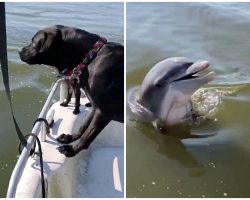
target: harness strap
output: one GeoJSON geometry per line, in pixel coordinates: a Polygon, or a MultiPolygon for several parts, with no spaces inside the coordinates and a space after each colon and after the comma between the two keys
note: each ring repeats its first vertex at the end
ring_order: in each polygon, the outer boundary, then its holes
{"type": "Polygon", "coordinates": [[[103,46],[107,43],[107,39],[103,37],[100,37],[98,41],[94,44],[91,50],[86,54],[85,55],[83,59],[78,65],[78,66],[73,69],[72,71],[66,70],[65,70],[60,74],[63,74],[65,76],[70,76],[77,79],[81,74],[83,69],[93,61],[97,54],[103,46]]]}

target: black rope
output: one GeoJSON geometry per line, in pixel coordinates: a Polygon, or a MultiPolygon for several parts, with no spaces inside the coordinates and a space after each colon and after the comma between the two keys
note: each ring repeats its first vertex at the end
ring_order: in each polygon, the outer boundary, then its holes
{"type": "Polygon", "coordinates": [[[50,125],[46,119],[44,118],[38,118],[34,121],[33,126],[34,127],[37,122],[44,122],[45,124],[46,130],[46,134],[49,134],[50,132],[50,125]]]}
{"type": "MultiPolygon", "coordinates": [[[[31,156],[35,155],[36,143],[38,143],[39,156],[40,162],[41,181],[42,191],[42,198],[46,198],[46,194],[45,183],[44,175],[43,170],[44,172],[43,161],[42,152],[41,143],[37,135],[36,135],[32,133],[30,134],[25,135],[25,139],[30,136],[32,136],[34,137],[36,141],[34,143],[32,148],[31,149],[29,156],[31,156]]],[[[50,130],[50,126],[47,120],[43,118],[37,118],[33,124],[33,128],[37,122],[44,122],[46,127],[46,134],[49,134],[50,130]]],[[[23,148],[21,141],[18,148],[21,155],[23,148]]]]}
{"type": "MultiPolygon", "coordinates": [[[[6,26],[5,9],[5,4],[4,2],[0,2],[0,58],[2,73],[3,80],[5,88],[6,95],[8,100],[11,111],[12,118],[15,126],[16,132],[22,146],[26,146],[27,142],[26,138],[30,136],[34,137],[36,142],[38,143],[39,153],[40,162],[41,174],[42,194],[43,199],[44,198],[46,197],[45,188],[45,183],[43,171],[43,161],[41,143],[37,135],[33,134],[32,133],[25,136],[23,135],[21,130],[14,115],[13,105],[12,103],[10,90],[9,83],[8,64],[7,49],[6,26]]],[[[31,151],[31,154],[33,154],[35,150],[35,144],[34,142],[34,147],[31,151]]]]}
{"type": "MultiPolygon", "coordinates": [[[[32,133],[25,135],[25,137],[29,137],[30,136],[35,138],[35,141],[34,146],[32,151],[31,149],[30,155],[34,155],[35,151],[35,146],[37,145],[35,145],[37,142],[38,146],[39,154],[40,166],[41,178],[42,194],[42,198],[46,198],[46,194],[45,183],[44,175],[43,171],[44,171],[43,161],[42,150],[41,143],[37,135],[32,133]]],[[[20,144],[21,146],[21,143],[20,144]]]]}
{"type": "MultiPolygon", "coordinates": [[[[29,157],[30,156],[34,155],[36,147],[36,142],[34,142],[34,143],[30,151],[29,157]]],[[[20,141],[19,140],[18,150],[19,154],[21,154],[24,147],[20,141]]],[[[27,139],[28,139],[28,136],[30,135],[25,135],[24,138],[27,139]]]]}
{"type": "Polygon", "coordinates": [[[9,83],[8,67],[7,48],[6,29],[5,8],[5,4],[4,2],[0,2],[0,57],[2,73],[3,80],[5,88],[5,91],[7,96],[11,111],[12,118],[14,123],[17,134],[19,139],[23,145],[24,147],[27,143],[27,142],[25,138],[20,129],[16,119],[14,115],[13,107],[11,97],[9,83]]]}

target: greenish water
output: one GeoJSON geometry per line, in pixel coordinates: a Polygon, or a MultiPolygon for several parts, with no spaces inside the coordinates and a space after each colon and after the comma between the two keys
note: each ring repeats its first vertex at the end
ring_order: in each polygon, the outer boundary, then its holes
{"type": "Polygon", "coordinates": [[[249,122],[250,116],[250,71],[249,44],[250,22],[249,3],[242,4],[238,3],[127,3],[127,89],[140,84],[148,70],[157,62],[164,58],[175,56],[184,56],[196,60],[210,60],[212,70],[216,72],[217,76],[215,80],[205,87],[215,87],[223,91],[229,91],[233,94],[226,96],[221,96],[221,101],[218,107],[218,113],[214,116],[217,120],[204,123],[197,127],[193,127],[189,130],[182,128],[172,130],[166,134],[162,134],[154,129],[151,125],[132,120],[130,115],[127,116],[127,136],[126,185],[127,197],[250,197],[250,126],[249,122]],[[193,134],[217,134],[207,138],[185,138],[189,132],[193,134]]]}
{"type": "MultiPolygon", "coordinates": [[[[57,74],[56,70],[45,66],[31,66],[21,63],[18,54],[18,50],[29,43],[34,34],[40,29],[57,24],[59,24],[76,27],[107,37],[108,40],[123,43],[123,3],[6,3],[7,32],[8,46],[8,52],[10,76],[10,84],[15,114],[17,119],[24,134],[30,133],[34,121],[38,116],[43,105],[46,99],[52,84],[56,80],[57,74]]],[[[18,143],[10,112],[9,106],[5,94],[2,78],[0,76],[0,134],[1,138],[0,145],[0,197],[5,197],[11,173],[15,165],[18,155],[17,147],[18,143]]]]}

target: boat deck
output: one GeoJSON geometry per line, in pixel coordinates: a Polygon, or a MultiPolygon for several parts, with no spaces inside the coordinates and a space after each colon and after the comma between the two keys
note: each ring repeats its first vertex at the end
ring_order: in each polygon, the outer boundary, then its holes
{"type": "MultiPolygon", "coordinates": [[[[69,107],[62,107],[59,102],[54,103],[47,114],[54,110],[54,123],[50,130],[50,135],[46,137],[46,141],[42,143],[44,166],[44,173],[48,189],[48,197],[123,197],[123,173],[124,152],[123,143],[124,138],[123,129],[123,124],[116,122],[112,122],[98,135],[96,139],[91,145],[89,149],[81,152],[73,158],[67,158],[56,149],[60,144],[55,140],[60,134],[65,133],[69,134],[77,132],[91,108],[83,106],[88,100],[85,98],[81,98],[81,112],[77,115],[73,115],[74,103],[70,103],[69,107]]],[[[16,191],[16,197],[39,197],[41,192],[39,159],[35,157],[29,158],[21,176],[16,191]]]]}

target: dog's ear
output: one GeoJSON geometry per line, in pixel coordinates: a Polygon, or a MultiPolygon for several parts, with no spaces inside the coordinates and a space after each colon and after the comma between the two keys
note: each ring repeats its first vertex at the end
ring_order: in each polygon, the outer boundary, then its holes
{"type": "Polygon", "coordinates": [[[46,51],[51,47],[52,43],[53,43],[59,39],[60,35],[58,30],[54,30],[54,31],[45,32],[45,37],[44,42],[41,47],[39,51],[39,53],[42,53],[46,51]]]}

